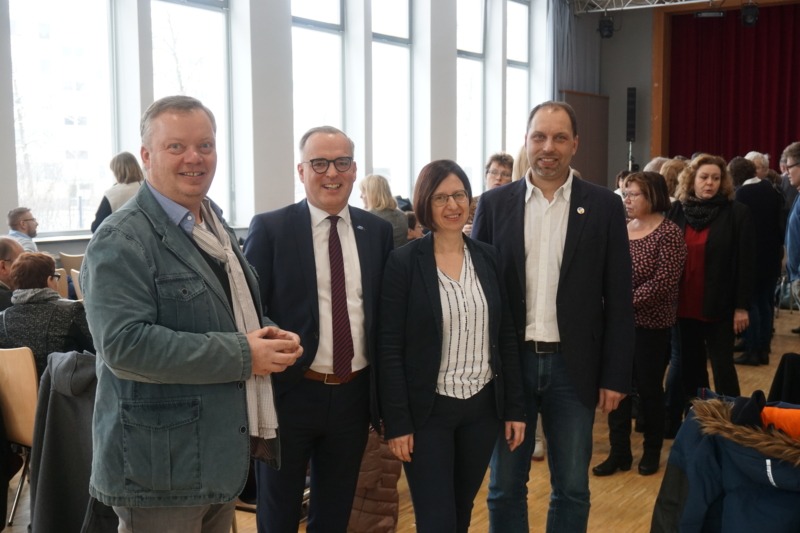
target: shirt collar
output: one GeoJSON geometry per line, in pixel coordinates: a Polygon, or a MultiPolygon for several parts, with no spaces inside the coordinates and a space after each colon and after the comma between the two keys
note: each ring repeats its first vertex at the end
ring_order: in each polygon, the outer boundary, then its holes
{"type": "Polygon", "coordinates": [[[195,223],[195,218],[191,211],[162,194],[158,191],[146,180],[145,182],[151,192],[158,203],[164,210],[170,220],[188,234],[191,235],[193,231],[195,223]]]}
{"type": "MultiPolygon", "coordinates": [[[[570,168],[570,172],[567,180],[555,192],[554,199],[561,195],[567,203],[570,201],[571,193],[571,189],[573,181],[573,169],[570,168]]],[[[533,171],[529,169],[525,176],[526,189],[525,198],[525,203],[528,202],[535,189],[541,193],[541,191],[538,187],[534,186],[530,178],[530,176],[533,171]]]]}
{"type": "MultiPolygon", "coordinates": [[[[331,215],[325,211],[307,202],[311,217],[312,227],[317,227],[331,215]]],[[[347,226],[351,225],[349,206],[347,205],[337,214],[340,218],[347,226]]]]}

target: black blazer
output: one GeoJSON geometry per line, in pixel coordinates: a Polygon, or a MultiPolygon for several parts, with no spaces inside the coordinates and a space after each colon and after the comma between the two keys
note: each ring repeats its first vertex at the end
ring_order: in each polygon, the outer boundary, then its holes
{"type": "MultiPolygon", "coordinates": [[[[386,438],[393,438],[412,433],[426,422],[433,407],[436,385],[442,357],[442,326],[443,318],[433,246],[434,234],[429,234],[392,252],[385,268],[381,299],[378,350],[379,390],[386,438]]],[[[486,298],[489,318],[490,362],[493,374],[498,418],[504,420],[525,421],[519,354],[509,307],[499,281],[495,249],[464,236],[475,270],[486,298]]]]}
{"type": "MultiPolygon", "coordinates": [[[[618,196],[609,190],[573,177],[566,234],[556,302],[561,345],[569,375],[579,398],[586,407],[594,410],[599,400],[599,387],[627,394],[631,391],[634,344],[634,319],[632,299],[632,268],[623,205],[618,196]]],[[[526,184],[525,179],[483,193],[477,209],[472,232],[474,238],[492,244],[498,249],[502,276],[511,299],[511,307],[520,346],[525,342],[526,314],[526,280],[529,274],[525,268],[524,219],[526,184]]]]}
{"type": "MultiPolygon", "coordinates": [[[[257,215],[252,220],[244,248],[244,255],[257,271],[264,315],[284,329],[299,334],[304,351],[303,355],[284,372],[273,374],[273,381],[277,395],[298,382],[314,361],[319,343],[319,312],[317,283],[310,213],[306,199],[278,210],[257,215]]],[[[389,223],[361,209],[349,207],[360,263],[364,309],[367,358],[370,363],[371,383],[371,411],[373,424],[378,425],[378,406],[376,392],[375,358],[379,299],[384,264],[393,246],[392,227],[389,223]]]]}
{"type": "MultiPolygon", "coordinates": [[[[715,219],[711,222],[705,248],[705,266],[703,312],[706,318],[713,320],[731,320],[735,309],[749,309],[754,285],[755,273],[755,234],[754,225],[749,208],[744,204],[734,201],[728,203],[720,209],[715,219]]],[[[678,202],[674,202],[667,216],[685,232],[686,220],[682,204],[678,202]]]]}

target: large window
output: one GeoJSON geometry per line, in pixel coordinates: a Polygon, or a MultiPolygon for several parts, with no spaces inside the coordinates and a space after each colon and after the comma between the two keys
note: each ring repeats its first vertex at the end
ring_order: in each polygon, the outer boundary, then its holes
{"type": "MultiPolygon", "coordinates": [[[[343,129],[343,56],[342,33],[344,29],[340,17],[340,2],[333,0],[292,0],[292,11],[294,23],[292,31],[294,121],[294,146],[307,130],[315,126],[328,125],[343,129]]],[[[298,179],[295,183],[295,198],[299,200],[305,197],[305,189],[298,179]]],[[[296,163],[299,163],[299,155],[296,155],[296,163]]]]}
{"type": "Polygon", "coordinates": [[[372,48],[372,128],[373,172],[385,176],[388,180],[394,195],[410,197],[416,177],[412,175],[411,162],[411,84],[409,6],[408,0],[374,1],[372,8],[373,43],[372,48]]]}
{"type": "Polygon", "coordinates": [[[235,220],[235,209],[231,210],[231,188],[230,145],[228,92],[227,37],[227,22],[225,12],[219,9],[205,8],[154,0],[151,5],[152,30],[154,99],[176,94],[192,96],[199,99],[214,113],[217,126],[216,138],[218,158],[216,175],[208,195],[217,203],[235,220]]]}
{"type": "Polygon", "coordinates": [[[486,156],[485,142],[484,99],[484,33],[485,9],[484,0],[461,0],[457,6],[457,46],[458,50],[457,69],[458,86],[457,93],[457,161],[469,177],[475,195],[483,191],[484,185],[483,169],[486,156]]]}
{"type": "Polygon", "coordinates": [[[507,31],[506,108],[506,151],[516,156],[523,143],[527,125],[526,120],[530,110],[529,87],[529,30],[530,8],[529,1],[507,0],[507,31]]]}
{"type": "Polygon", "coordinates": [[[39,233],[88,228],[105,190],[115,182],[107,164],[114,154],[111,90],[108,0],[37,0],[10,0],[11,41],[18,194],[19,204],[30,208],[40,223],[39,233]]]}

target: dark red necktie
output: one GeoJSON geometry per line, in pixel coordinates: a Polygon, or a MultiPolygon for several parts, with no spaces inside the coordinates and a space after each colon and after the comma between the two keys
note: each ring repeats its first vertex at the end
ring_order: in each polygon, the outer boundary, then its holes
{"type": "Polygon", "coordinates": [[[329,254],[331,277],[331,293],[333,340],[333,364],[334,374],[341,379],[347,378],[351,372],[351,363],[354,353],[353,342],[347,305],[346,286],[342,250],[337,228],[338,216],[329,216],[330,223],[329,242],[329,254]]]}

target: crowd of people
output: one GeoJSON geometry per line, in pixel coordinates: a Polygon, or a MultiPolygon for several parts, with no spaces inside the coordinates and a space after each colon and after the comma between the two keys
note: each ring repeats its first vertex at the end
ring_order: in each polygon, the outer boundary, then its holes
{"type": "Polygon", "coordinates": [[[649,476],[658,471],[664,439],[673,437],[690,400],[711,383],[705,366],[710,360],[714,390],[726,396],[740,395],[736,366],[768,363],[772,328],[771,298],[778,278],[786,230],[787,269],[796,294],[800,289],[800,210],[784,192],[800,187],[800,142],[789,145],[781,158],[783,178],[772,175],[766,155],[753,152],[729,162],[715,155],[655,159],[641,172],[620,172],[613,191],[583,179],[570,164],[579,147],[578,117],[567,103],[547,101],[531,110],[520,155],[494,154],[484,167],[484,194],[474,196],[470,179],[456,161],[436,160],[423,167],[415,183],[411,212],[402,212],[385,176],[368,175],[359,184],[365,210],[348,205],[357,176],[355,145],[345,132],[330,126],[313,127],[300,138],[298,172],[306,198],[292,205],[253,217],[242,249],[208,192],[216,171],[216,125],[212,111],[192,97],[174,96],[154,101],[141,118],[142,170],[134,155],[121,152],[110,164],[118,183],[105,193],[80,273],[84,302],[60,299],[54,259],[35,250],[36,220],[23,206],[8,213],[10,234],[0,240],[0,346],[31,346],[40,375],[51,351],[96,351],[98,358],[91,496],[114,509],[121,531],[228,531],[248,473],[257,480],[257,522],[260,533],[297,531],[306,487],[310,490],[307,531],[347,531],[370,427],[380,432],[390,453],[404,466],[419,532],[468,531],[475,498],[488,467],[490,474],[487,503],[491,532],[529,532],[527,490],[532,458],[543,457],[542,434],[546,438],[551,487],[547,531],[586,531],[590,508],[589,475],[607,476],[632,467],[631,431],[635,396],[645,435],[637,472],[649,476]],[[610,453],[605,461],[590,467],[596,410],[608,417],[610,453]],[[741,336],[743,353],[734,359],[736,337],[741,336]]]}

